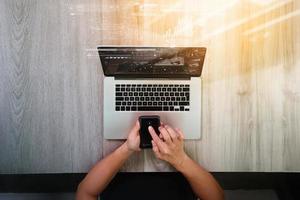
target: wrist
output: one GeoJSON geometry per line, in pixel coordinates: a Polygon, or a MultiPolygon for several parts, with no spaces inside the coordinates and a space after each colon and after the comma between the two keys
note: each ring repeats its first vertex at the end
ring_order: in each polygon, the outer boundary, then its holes
{"type": "Polygon", "coordinates": [[[177,159],[175,164],[173,165],[177,171],[182,172],[184,170],[186,162],[187,162],[189,158],[187,154],[185,152],[181,157],[180,159],[177,159]]]}
{"type": "Polygon", "coordinates": [[[128,141],[125,142],[120,146],[118,150],[123,154],[129,156],[134,152],[133,150],[129,149],[127,142],[128,141]]]}

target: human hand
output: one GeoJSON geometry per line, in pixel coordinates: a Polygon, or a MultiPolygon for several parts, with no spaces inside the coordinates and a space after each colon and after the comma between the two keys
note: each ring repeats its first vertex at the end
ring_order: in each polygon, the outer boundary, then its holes
{"type": "Polygon", "coordinates": [[[140,125],[138,120],[137,120],[134,126],[131,130],[129,134],[126,142],[126,147],[127,145],[128,150],[133,151],[139,151],[141,150],[139,146],[140,144],[140,133],[139,135],[140,125]]]}
{"type": "Polygon", "coordinates": [[[184,150],[184,136],[181,130],[177,128],[175,130],[169,126],[167,125],[163,125],[159,127],[160,135],[160,137],[158,136],[153,128],[154,127],[149,126],[148,129],[151,135],[153,140],[152,141],[153,150],[157,158],[167,161],[177,169],[180,167],[187,157],[187,156],[184,150]]]}

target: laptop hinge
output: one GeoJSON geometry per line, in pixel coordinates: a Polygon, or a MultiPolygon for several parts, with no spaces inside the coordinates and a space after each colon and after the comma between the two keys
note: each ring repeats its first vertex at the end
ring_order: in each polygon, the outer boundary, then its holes
{"type": "Polygon", "coordinates": [[[132,77],[124,76],[114,76],[114,79],[117,80],[191,80],[191,77],[134,77],[130,76],[132,77]]]}

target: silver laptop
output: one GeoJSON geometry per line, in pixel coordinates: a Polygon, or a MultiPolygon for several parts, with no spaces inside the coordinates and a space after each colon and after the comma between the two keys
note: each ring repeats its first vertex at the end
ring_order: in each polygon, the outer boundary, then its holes
{"type": "Polygon", "coordinates": [[[141,47],[119,46],[97,46],[104,74],[104,105],[103,110],[104,126],[104,139],[125,139],[139,116],[146,115],[159,115],[163,123],[176,127],[181,128],[185,134],[185,139],[200,139],[201,135],[201,76],[206,50],[204,47],[141,47]]]}

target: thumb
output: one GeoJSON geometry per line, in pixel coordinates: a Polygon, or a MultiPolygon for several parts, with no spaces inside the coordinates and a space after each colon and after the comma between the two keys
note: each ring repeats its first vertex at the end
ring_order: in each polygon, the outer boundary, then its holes
{"type": "Polygon", "coordinates": [[[137,120],[132,130],[135,134],[139,134],[140,126],[139,121],[137,120]]]}

